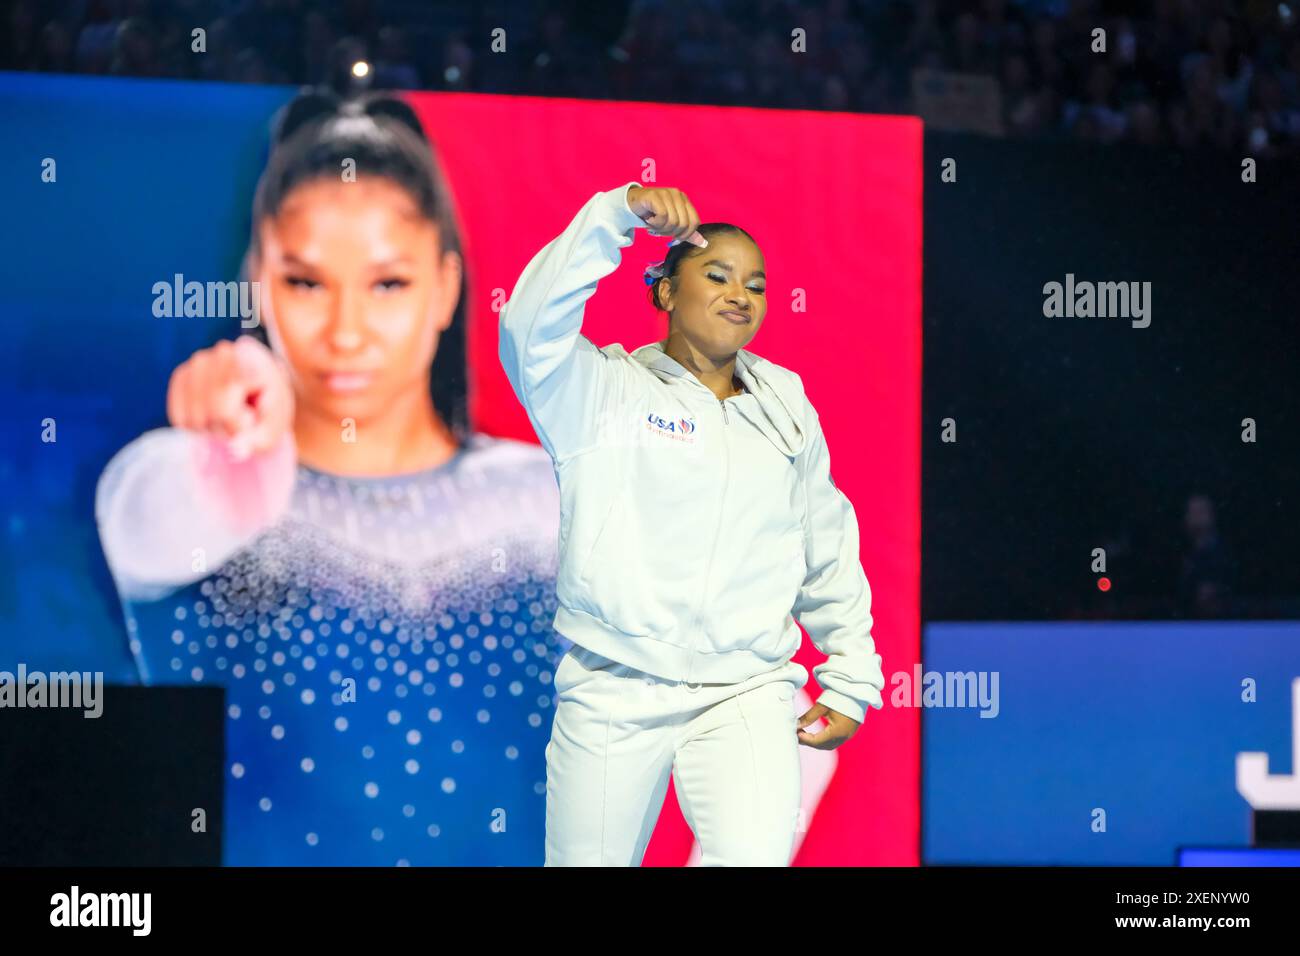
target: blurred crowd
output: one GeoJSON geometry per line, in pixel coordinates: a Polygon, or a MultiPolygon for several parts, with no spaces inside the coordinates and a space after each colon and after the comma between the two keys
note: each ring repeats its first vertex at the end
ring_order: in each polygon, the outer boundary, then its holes
{"type": "Polygon", "coordinates": [[[976,85],[1002,136],[1222,149],[1262,158],[1300,153],[1300,0],[1154,0],[1144,3],[1068,0],[573,0],[554,2],[404,0],[13,0],[9,6],[0,69],[286,84],[324,83],[339,87],[439,89],[885,113],[925,113],[917,99],[918,77],[938,74],[982,78],[976,85]],[[1097,29],[1105,30],[1105,52],[1095,50],[1097,29]],[[194,29],[203,30],[203,52],[195,52],[194,29]],[[357,62],[368,64],[363,76],[354,75],[357,62]]]}

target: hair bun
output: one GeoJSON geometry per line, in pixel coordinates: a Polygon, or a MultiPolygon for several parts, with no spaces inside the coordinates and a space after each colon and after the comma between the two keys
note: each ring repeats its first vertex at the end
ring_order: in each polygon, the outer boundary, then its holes
{"type": "Polygon", "coordinates": [[[428,142],[428,137],[416,113],[405,100],[390,95],[372,94],[356,101],[360,113],[375,118],[383,117],[396,120],[411,129],[421,140],[428,142]]]}
{"type": "Polygon", "coordinates": [[[298,130],[311,123],[341,116],[369,119],[373,121],[385,119],[395,120],[415,133],[420,140],[429,143],[427,135],[415,111],[402,99],[384,93],[375,93],[344,99],[330,89],[322,87],[304,87],[296,97],[280,109],[273,123],[272,143],[277,146],[298,130]]]}
{"type": "Polygon", "coordinates": [[[325,88],[303,87],[299,94],[278,112],[273,123],[272,143],[279,144],[296,131],[311,122],[331,116],[338,112],[341,101],[336,94],[325,88]]]}

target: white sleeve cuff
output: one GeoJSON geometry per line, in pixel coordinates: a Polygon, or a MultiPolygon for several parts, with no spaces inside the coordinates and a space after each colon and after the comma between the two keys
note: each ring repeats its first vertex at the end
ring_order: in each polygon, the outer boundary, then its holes
{"type": "Polygon", "coordinates": [[[832,710],[845,715],[860,723],[864,720],[865,712],[863,705],[841,693],[828,689],[823,689],[816,702],[825,706],[832,710]]]}
{"type": "Polygon", "coordinates": [[[631,187],[642,185],[634,180],[627,183],[610,191],[606,194],[612,197],[617,211],[619,228],[624,231],[639,227],[646,227],[645,221],[631,210],[627,202],[627,193],[631,187]]]}

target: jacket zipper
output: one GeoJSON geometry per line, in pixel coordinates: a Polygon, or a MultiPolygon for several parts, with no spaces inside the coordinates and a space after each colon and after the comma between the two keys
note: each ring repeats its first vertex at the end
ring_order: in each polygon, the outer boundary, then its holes
{"type": "MultiPolygon", "coordinates": [[[[724,447],[724,477],[718,510],[718,522],[706,570],[702,594],[698,605],[693,629],[697,632],[690,647],[688,667],[688,678],[693,675],[696,648],[698,644],[698,632],[701,625],[703,608],[707,599],[711,571],[723,522],[723,511],[729,479],[730,450],[727,438],[727,428],[724,427],[723,435],[724,447]]],[[[730,424],[724,399],[719,399],[724,425],[730,424]]],[[[694,683],[688,679],[687,683],[694,683]]]]}

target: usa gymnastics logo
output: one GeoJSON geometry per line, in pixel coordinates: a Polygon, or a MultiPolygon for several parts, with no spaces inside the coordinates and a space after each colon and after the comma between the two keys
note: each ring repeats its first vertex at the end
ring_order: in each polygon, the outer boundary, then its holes
{"type": "Polygon", "coordinates": [[[646,416],[645,425],[647,430],[665,439],[682,442],[689,444],[694,444],[696,439],[697,426],[694,420],[688,418],[666,419],[651,412],[646,416]]]}

